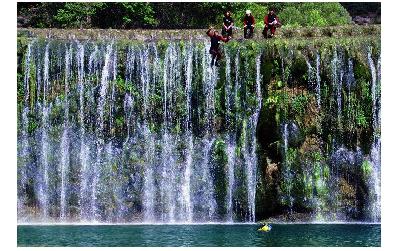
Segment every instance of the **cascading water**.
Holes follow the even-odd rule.
[[[239,221],[254,222],[259,219],[257,202],[262,166],[258,132],[263,110],[271,91],[265,82],[264,51],[249,56],[244,46],[224,46],[224,57],[220,67],[210,67],[209,42],[187,41],[121,45],[118,41],[88,42],[73,40],[41,43],[34,40],[28,44],[24,55],[23,82],[20,93],[18,140],[18,221],[109,222],[186,222]],[[322,111],[330,104],[322,92],[321,85],[332,87],[334,117],[343,122],[342,113],[342,85],[347,84],[346,89],[353,96],[350,86],[356,87],[355,76],[350,74],[357,61],[349,61],[339,53],[328,58],[319,52],[308,64],[310,89],[316,97],[318,109]],[[369,155],[374,170],[371,176],[369,205],[372,220],[380,220],[380,60],[375,62],[372,53],[368,58],[372,79],[373,115],[375,139]],[[290,139],[294,122],[275,115],[281,126],[274,133],[279,134],[272,145],[282,146],[282,175],[288,186],[282,190],[284,204],[296,211],[296,167],[287,160],[294,154]],[[290,58],[282,59],[282,75],[279,80],[292,81],[296,73],[291,71],[290,60],[294,60],[296,53],[288,51]],[[324,73],[333,76],[332,83],[321,80]],[[326,61],[332,68],[321,66]],[[281,91],[291,87],[289,82]],[[223,160],[217,163],[216,158]]]
[[[284,123],[282,130],[283,146],[283,156],[284,160],[283,169],[284,167],[283,173],[285,180],[285,185],[283,188],[283,193],[284,197],[283,199],[289,208],[290,213],[292,212],[294,199],[292,195],[293,181],[293,175],[289,161],[288,149],[289,149],[288,137],[289,137],[288,127],[288,123]]]
[[[333,86],[335,87],[336,93],[336,100],[337,110],[336,108],[338,125],[340,126],[341,124],[342,110],[342,83],[344,74],[343,67],[343,56],[339,50],[335,49],[334,52],[331,64],[332,68],[332,76]]]
[[[193,45],[191,41],[186,47],[185,62],[185,69],[186,73],[185,86],[186,106],[185,127],[185,139],[187,143],[185,153],[186,159],[183,177],[182,188],[181,192],[182,194],[182,210],[181,214],[183,219],[188,222],[192,222],[193,214],[193,207],[191,197],[191,193],[190,189],[191,185],[191,180],[193,157],[193,146],[192,125],[191,121],[192,121],[191,113],[192,101],[191,102],[192,95],[193,61]]]
[[[145,159],[148,164],[146,167],[144,175],[144,186],[143,188],[144,192],[143,196],[144,216],[144,222],[151,222],[155,221],[155,215],[154,215],[156,199],[155,194],[155,190],[154,173],[153,169],[154,159],[153,160],[155,148],[154,139],[147,125],[145,125],[143,131],[144,129],[144,138],[145,142],[148,142],[146,151],[146,155]]]
[[[260,73],[260,59],[261,55],[257,55],[255,64],[256,66],[256,81],[255,85],[256,101],[256,107],[254,112],[249,119],[248,126],[248,130],[249,134],[246,140],[245,147],[245,158],[246,172],[247,194],[247,200],[249,212],[248,213],[248,221],[253,222],[255,221],[255,198],[256,190],[255,192],[256,184],[257,159],[256,150],[257,143],[256,134],[256,129],[258,121],[259,114],[261,107],[262,103],[261,88],[261,79],[262,77]]]
[[[320,66],[320,58],[319,53],[316,53],[315,65],[315,69],[310,61],[311,60],[306,59],[306,63],[308,68],[308,83],[310,87],[310,88],[314,89],[317,97],[317,105],[320,110],[321,104],[321,85]]]
[[[49,165],[48,161],[49,155],[48,129],[49,127],[49,109],[47,106],[47,96],[49,85],[49,44],[47,44],[45,49],[44,62],[44,71],[43,73],[44,77],[43,90],[42,113],[42,124],[43,124],[41,141],[42,147],[41,157],[42,163],[42,171],[41,169],[42,176],[42,180],[39,195],[40,193],[40,198],[42,210],[42,214],[45,219],[48,215],[48,195],[49,179],[48,175]]]
[[[369,202],[369,211],[370,217],[372,221],[380,221],[381,209],[380,211],[381,205],[380,201],[381,181],[380,177],[381,175],[381,161],[380,157],[381,153],[380,126],[380,63],[380,56],[377,62],[376,67],[372,57],[371,48],[368,48],[367,58],[369,67],[371,74],[371,82],[372,109],[373,136],[374,136],[371,150],[370,155],[371,162],[372,166],[372,173],[368,182],[369,188],[370,197]]]
[[[25,58],[24,83],[24,104],[21,117],[21,135],[19,140],[20,144],[18,144],[19,148],[18,150],[20,154],[18,156],[20,161],[18,163],[18,205],[17,207],[19,215],[23,215],[24,207],[25,202],[26,204],[26,195],[27,173],[30,164],[29,161],[29,148],[28,125],[28,113],[30,112],[29,107],[29,97],[30,97],[29,93],[30,87],[29,88],[30,80],[30,68],[31,62],[32,42],[28,44],[26,53]]]
[[[226,151],[228,159],[226,177],[227,175],[228,182],[226,194],[227,221],[233,221],[233,192],[234,178],[235,154],[236,145],[235,138],[232,134],[232,128],[231,122],[230,115],[232,111],[231,104],[232,95],[231,70],[231,61],[230,56],[227,50],[225,50],[226,60],[225,76],[226,80],[225,91],[225,106],[227,110],[225,120],[226,118],[226,127],[228,132],[226,136],[226,142],[228,143]]]
[[[60,167],[61,177],[60,208],[60,216],[61,220],[65,220],[67,216],[67,205],[68,173],[70,165],[69,138],[69,97],[68,99],[69,92],[69,88],[71,71],[70,66],[71,68],[72,54],[72,46],[66,50],[65,59],[65,91],[64,110],[65,108],[64,115],[64,120],[63,131],[61,141],[61,158]]]
[[[317,52],[316,59],[316,81],[317,87],[316,85],[317,91],[317,98],[318,108],[322,107],[321,106],[321,85],[320,68],[320,57],[318,53]]]
[[[97,125],[96,132],[96,136],[97,140],[96,145],[97,150],[96,155],[96,163],[94,164],[93,175],[91,198],[90,207],[91,205],[91,219],[96,221],[99,217],[98,210],[98,194],[102,191],[98,189],[100,179],[102,163],[103,153],[105,145],[104,132],[104,111],[107,95],[109,84],[109,79],[111,64],[111,57],[113,45],[112,43],[107,45],[106,52],[104,58],[104,64],[101,76],[101,80],[100,87],[97,110],[98,116],[96,124]]]

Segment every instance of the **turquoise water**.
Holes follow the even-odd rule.
[[[288,247],[301,246],[344,246],[348,247],[361,246],[381,246],[381,225],[377,224],[272,224],[273,230],[267,233],[256,231],[259,225],[253,224],[206,224],[204,225],[22,225],[18,226],[17,242],[18,246],[141,246],[190,246],[194,247],[235,246],[284,246]]]

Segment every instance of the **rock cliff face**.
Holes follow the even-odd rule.
[[[210,67],[209,43],[202,31],[193,31],[43,30],[18,30],[18,221],[178,222],[251,222],[267,218],[290,220],[347,221],[380,221],[380,26],[370,26],[352,29],[337,28],[315,30],[281,31],[279,39],[234,40],[221,46],[224,56],[220,67]]]
[[[192,29],[170,30],[147,30],[139,29],[127,30],[105,29],[42,29],[18,28],[18,37],[39,37],[65,40],[72,39],[85,40],[112,39],[123,40],[125,39],[143,41],[174,40],[202,40],[207,39],[206,30]],[[276,30],[276,38],[298,39],[299,38],[341,37],[358,36],[380,36],[380,25],[357,26],[353,25],[345,26],[317,27],[295,28],[297,29],[281,27]],[[265,40],[260,29],[255,29],[255,33],[252,40],[261,41]],[[234,30],[233,36],[234,40],[243,40],[243,30]]]

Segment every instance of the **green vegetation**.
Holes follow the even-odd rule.
[[[57,13],[53,18],[60,23],[62,27],[81,27],[90,25],[92,16],[102,8],[103,3],[65,3],[64,8],[58,10]]]
[[[287,7],[283,9],[279,16],[283,24],[292,27],[305,27],[324,26],[328,26],[341,25],[348,24],[351,20],[350,16],[348,13],[340,4],[332,2],[324,3],[311,2],[307,3],[297,3]]]
[[[120,29],[143,28],[206,28],[210,26],[221,27],[223,13],[229,10],[233,15],[236,26],[241,27],[244,14],[247,9],[251,10],[256,20],[256,27],[261,29],[264,25],[262,21],[270,8],[275,9],[283,25],[289,27],[299,27],[340,25],[349,24],[351,19],[345,8],[340,3],[258,3],[230,2],[178,3],[152,3],[138,2],[134,3],[124,2],[114,2],[59,3],[49,2],[47,3],[18,3],[18,15],[22,27],[47,28],[116,28]]]

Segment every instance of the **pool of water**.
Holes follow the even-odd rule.
[[[118,246],[122,247],[131,246],[172,246],[209,247],[227,246],[231,247],[258,246],[292,247],[299,246],[343,246],[347,247],[362,246],[360,247],[371,246],[379,247],[381,243],[381,224],[273,224],[271,232],[257,232],[258,224],[210,224],[197,225],[192,225],[19,225],[17,229],[17,246],[106,246],[113,247]]]

